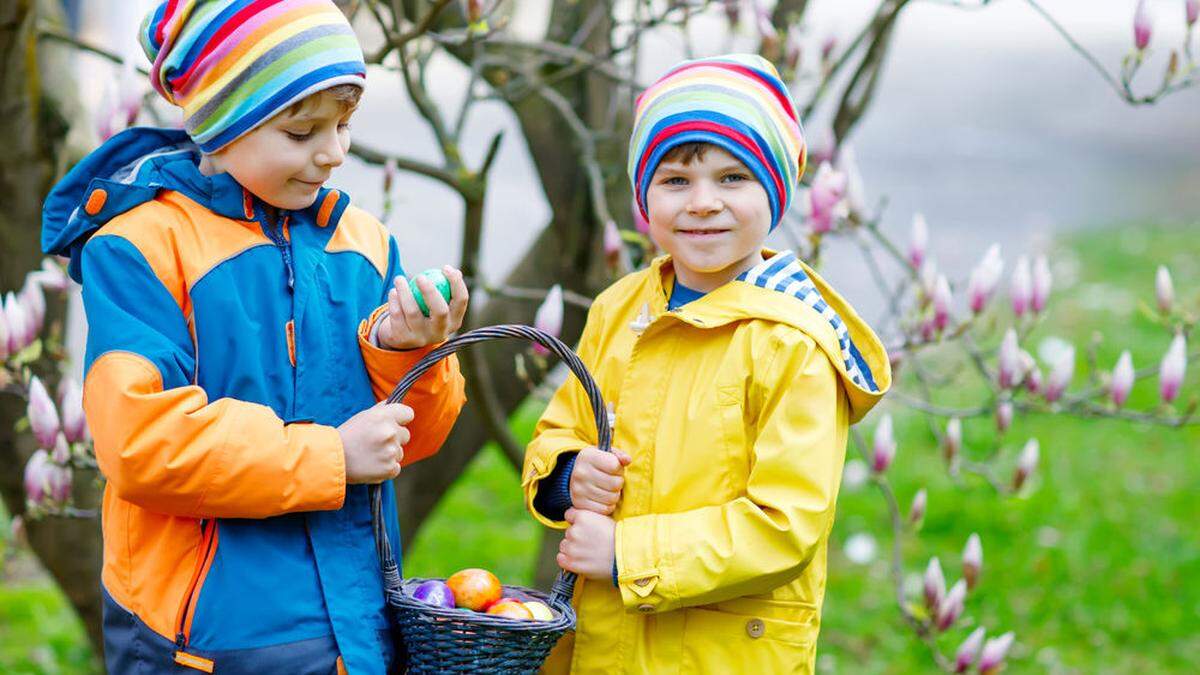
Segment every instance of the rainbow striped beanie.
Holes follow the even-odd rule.
[[[704,142],[719,146],[741,161],[764,187],[770,200],[773,230],[788,208],[806,163],[806,149],[796,108],[774,66],[764,58],[751,54],[732,54],[723,56],[687,61],[676,66],[643,92],[636,101],[634,125],[630,143],[628,171],[639,209],[648,220],[646,195],[653,175],[663,157],[674,147],[691,142]]]
[[[153,64],[150,78],[153,86],[167,101],[183,109],[185,130],[204,152],[215,152],[291,105],[320,90],[343,84],[365,85],[366,69],[362,51],[348,21],[332,0],[164,0],[146,16],[139,32],[142,47]]]

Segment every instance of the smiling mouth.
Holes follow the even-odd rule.
[[[679,229],[675,232],[680,235],[689,236],[708,237],[715,236],[729,232],[727,229]]]
[[[323,185],[323,181],[321,182],[316,182],[299,179],[295,179],[296,181],[309,186],[315,187],[319,187]]]

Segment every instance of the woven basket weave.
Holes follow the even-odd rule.
[[[535,673],[561,636],[575,627],[576,618],[571,602],[577,576],[561,570],[549,594],[532,589],[504,586],[504,597],[541,601],[551,608],[555,618],[545,621],[530,621],[485,614],[463,609],[447,609],[427,604],[411,597],[413,590],[426,579],[402,579],[387,538],[382,508],[382,490],[376,485],[371,487],[373,527],[384,580],[386,600],[403,638],[410,673]],[[611,433],[598,387],[578,357],[563,343],[549,334],[527,326],[504,325],[477,329],[451,339],[419,360],[397,385],[387,402],[398,403],[422,375],[444,358],[470,344],[498,339],[517,338],[538,343],[559,357],[579,380],[589,398],[597,428],[599,449],[610,451]]]

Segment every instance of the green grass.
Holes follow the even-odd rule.
[[[1200,428],[1180,431],[1123,422],[1020,416],[998,449],[1006,467],[1029,436],[1041,439],[1042,462],[1030,489],[1017,498],[997,498],[979,481],[967,479],[961,487],[948,477],[924,421],[893,404],[899,439],[898,458],[888,474],[904,509],[919,486],[929,489],[929,511],[919,535],[904,538],[905,568],[913,584],[931,555],[939,556],[951,582],[958,577],[961,547],[972,531],[982,536],[985,562],[981,585],[969,596],[963,620],[942,639],[943,651],[950,654],[972,626],[983,624],[992,632],[1017,631],[1009,673],[1191,673],[1200,645],[1200,529],[1195,526],[1200,485]],[[1039,326],[1025,343],[1027,349],[1047,335],[1059,335],[1081,346],[1097,331],[1104,338],[1097,349],[1098,364],[1110,369],[1122,348],[1131,349],[1136,368],[1157,364],[1169,338],[1139,311],[1138,301],[1152,302],[1154,268],[1159,262],[1170,265],[1181,298],[1196,308],[1200,281],[1200,243],[1186,227],[1128,227],[1065,238],[1055,256],[1058,289],[1052,302],[1050,325]],[[817,668],[824,673],[922,673],[933,671],[925,646],[913,640],[896,610],[886,556],[891,544],[884,502],[870,484],[842,491],[829,559],[830,570]],[[443,576],[468,565],[490,568],[508,583],[529,584],[541,531],[523,511],[517,473],[493,446],[478,456],[407,549],[405,572],[414,576]],[[87,672],[87,653],[79,626],[64,608],[62,596],[40,583],[0,591],[0,672]],[[880,556],[864,566],[849,562],[841,548],[848,536],[866,532],[876,537]],[[966,423],[967,452],[980,456],[990,451],[991,421],[981,418]],[[1157,404],[1157,385],[1153,379],[1136,387],[1128,408],[1147,409]],[[518,436],[527,437],[537,410],[528,406],[516,416]],[[1200,364],[1192,364],[1184,396],[1200,391]]]
[[[42,581],[32,584],[0,585],[0,671],[8,675],[78,675],[97,672],[99,667],[91,652],[82,625],[57,587]]]

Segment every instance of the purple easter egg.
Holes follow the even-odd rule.
[[[439,580],[428,580],[418,585],[412,593],[412,597],[424,603],[439,607],[451,609],[456,605],[453,592],[447,584]]]

